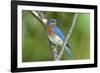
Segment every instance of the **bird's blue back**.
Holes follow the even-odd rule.
[[[55,26],[53,26],[52,29],[53,32],[60,37],[63,41],[64,43],[65,38],[63,34],[60,29]]]

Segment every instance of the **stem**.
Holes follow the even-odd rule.
[[[43,13],[39,11],[29,11],[36,19],[37,17],[38,22],[39,20],[45,29],[47,24],[48,19],[46,19]],[[52,47],[52,49],[54,60],[58,60],[58,57],[57,48],[53,48],[55,47],[50,43],[49,42],[51,49]],[[49,40],[48,39],[48,41],[49,41]]]
[[[64,51],[64,49],[72,33],[75,26],[75,23],[78,15],[79,14],[75,13],[72,24],[67,35],[66,36],[64,43],[58,56],[59,60],[60,59]]]
[[[58,57],[58,52],[56,46],[52,44],[49,42],[50,46],[51,47],[54,58],[54,60],[58,61],[59,60]]]
[[[47,20],[42,13],[43,12],[35,11],[28,11],[39,20],[43,26],[44,27],[46,27]]]

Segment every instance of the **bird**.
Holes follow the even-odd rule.
[[[61,30],[56,26],[57,22],[57,20],[55,19],[51,19],[47,22],[47,26],[46,24],[48,38],[51,44],[56,45],[54,46],[59,46],[61,48],[62,47],[65,40],[65,37]],[[72,59],[72,54],[70,45],[67,43],[66,47],[65,45],[65,50],[67,53],[70,59],[71,57]]]

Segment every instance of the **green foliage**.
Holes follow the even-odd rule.
[[[22,13],[22,60],[23,62],[40,61],[51,61],[53,60],[53,56],[51,51],[51,47],[50,49],[49,45],[46,31],[39,21],[26,10],[23,10]],[[86,59],[90,58],[90,15],[85,13],[79,13],[74,30],[70,39],[69,42],[71,46],[71,49],[73,56],[72,60],[73,59]],[[55,12],[46,12],[45,15],[48,20],[51,20],[49,19],[55,18],[57,21],[57,27],[59,27],[62,31],[65,36],[68,31],[71,25],[73,19],[74,13]],[[62,58],[62,60],[68,60],[68,57],[65,51]]]

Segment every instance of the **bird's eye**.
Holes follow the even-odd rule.
[[[54,22],[56,21],[51,21]]]

